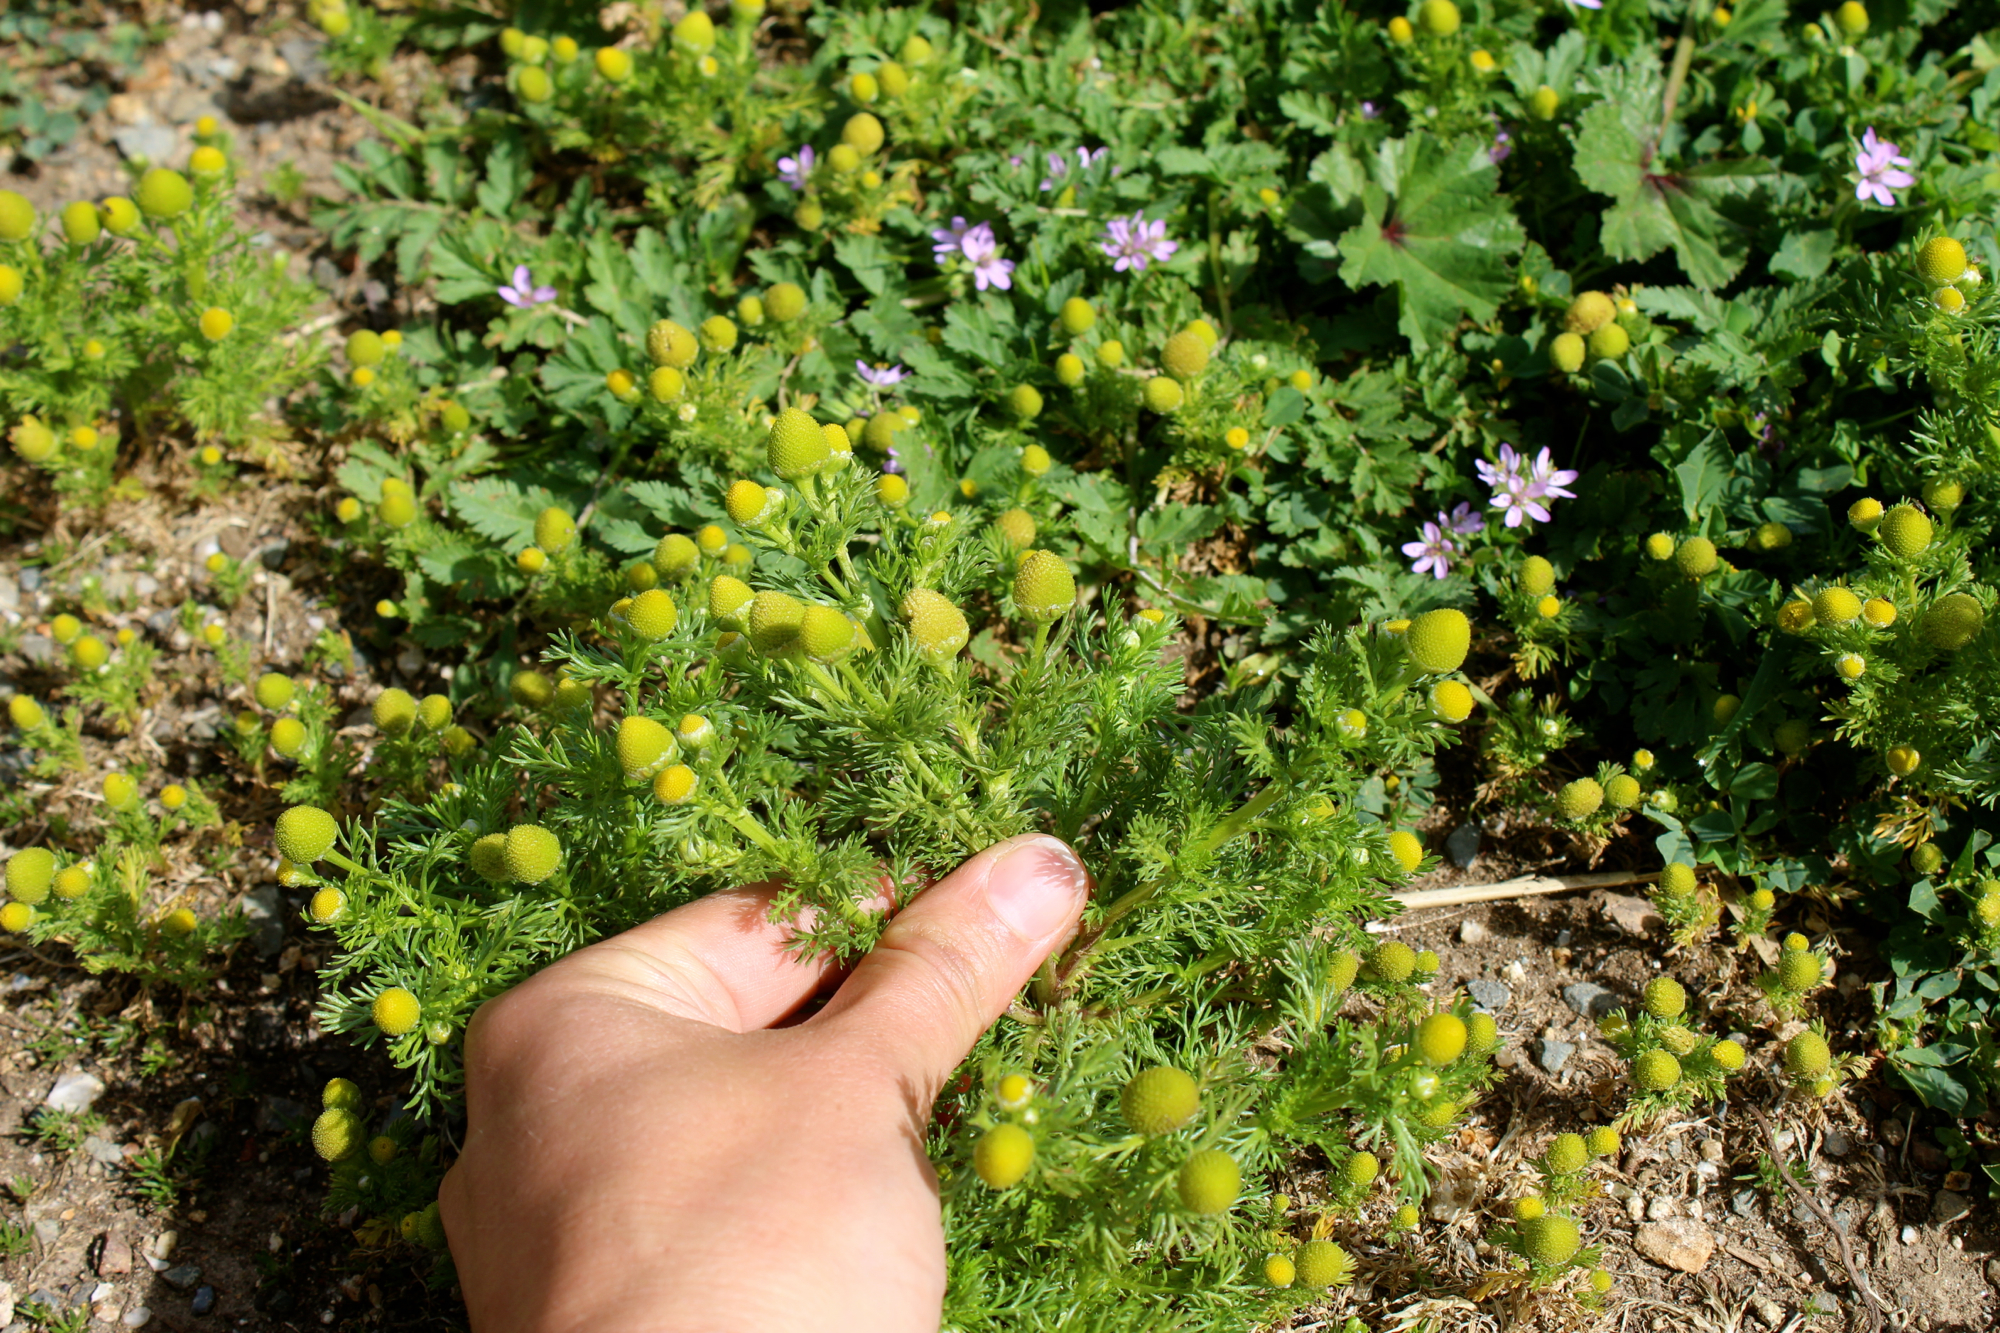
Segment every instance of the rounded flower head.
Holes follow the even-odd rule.
[[[513,827],[506,835],[505,860],[511,879],[528,884],[540,883],[554,873],[561,859],[561,844],[553,833],[540,825],[524,824]]]
[[[1152,1137],[1168,1134],[1187,1124],[1199,1110],[1199,1089],[1194,1079],[1184,1071],[1170,1066],[1157,1066],[1142,1071],[1128,1080],[1121,1094],[1121,1113],[1127,1124],[1139,1133]]]
[[[1035,1143],[1032,1135],[1019,1125],[1010,1122],[997,1125],[985,1132],[975,1145],[973,1155],[973,1170],[990,1189],[1000,1190],[1012,1188],[1025,1178],[1032,1166],[1035,1153]]]
[[[1404,637],[1407,651],[1412,663],[1427,674],[1443,674],[1455,671],[1462,665],[1469,651],[1470,637],[1470,622],[1463,612],[1449,607],[1424,612],[1411,620]]]
[[[292,862],[303,865],[319,860],[331,849],[338,835],[338,825],[331,814],[315,806],[293,806],[281,814],[274,827],[274,839],[280,851]]]
[[[1312,1239],[1301,1244],[1293,1258],[1298,1285],[1303,1289],[1321,1291],[1331,1287],[1345,1286],[1352,1277],[1354,1266],[1352,1258],[1337,1243],[1322,1239]]]
[[[1454,1014],[1448,1013],[1429,1014],[1418,1027],[1417,1048],[1427,1062],[1436,1066],[1450,1065],[1465,1052],[1469,1036],[1466,1024]]]
[[[192,186],[180,173],[166,168],[154,167],[143,174],[135,191],[135,197],[139,208],[147,217],[159,220],[170,220],[183,214],[192,206],[194,197]]]
[[[1205,1149],[1191,1154],[1183,1164],[1177,1176],[1176,1189],[1181,1202],[1188,1211],[1201,1215],[1212,1215],[1226,1211],[1234,1204],[1241,1191],[1241,1178],[1239,1166],[1227,1153],[1217,1149]]]
[[[371,1016],[375,1024],[386,1036],[400,1036],[414,1030],[421,1019],[421,1003],[413,993],[403,987],[392,987],[379,993],[371,1005]]]
[[[1059,618],[1076,602],[1075,578],[1062,558],[1051,551],[1033,551],[1025,555],[1017,571],[1014,587],[1016,605],[1024,616],[1038,623],[1046,623]]]

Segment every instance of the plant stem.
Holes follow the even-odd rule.
[[[1694,31],[1702,0],[1690,0],[1676,48],[1673,63],[1663,97],[1661,120],[1653,148],[1657,150],[1673,117],[1679,95],[1690,68],[1695,48]]]

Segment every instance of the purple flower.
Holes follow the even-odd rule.
[[[1497,129],[1495,141],[1488,154],[1489,160],[1495,164],[1505,161],[1511,154],[1511,133],[1503,127]]]
[[[1412,572],[1420,574],[1429,572],[1436,579],[1444,579],[1449,573],[1451,561],[1460,553],[1439,522],[1427,522],[1422,525],[1420,540],[1404,543],[1401,549],[1405,555],[1413,557]],[[1440,513],[1439,520],[1445,520],[1446,516]]]
[[[1047,159],[1050,175],[1040,182],[1041,192],[1049,192],[1068,173],[1069,167],[1066,157],[1058,152],[1048,152]],[[1081,147],[1077,149],[1080,170],[1086,169],[1108,152],[1108,148],[1100,148],[1095,151]]]
[[[1915,183],[1915,177],[1900,168],[1911,166],[1909,158],[1899,155],[1898,145],[1878,139],[1874,127],[1869,127],[1864,133],[1856,158],[1856,168],[1860,175],[1855,190],[1855,199],[1865,201],[1871,200],[1885,207],[1894,206],[1896,202],[1892,190],[1907,188]]]
[[[1602,10],[1602,0],[1567,0],[1567,3],[1575,6],[1593,10]]]
[[[990,286],[1005,290],[1011,289],[1011,273],[1015,267],[1014,262],[999,257],[999,247],[990,224],[982,223],[965,232],[961,242],[961,250],[967,260],[971,262],[977,290],[984,291]]]
[[[965,219],[961,217],[953,217],[951,227],[933,230],[931,234],[934,240],[934,255],[941,260],[962,251],[962,245],[969,229]]]
[[[554,301],[557,297],[557,290],[551,286],[534,286],[530,266],[518,264],[513,271],[511,284],[499,286],[497,293],[504,302],[519,308],[527,308],[535,305]]]
[[[911,373],[899,364],[879,369],[870,366],[865,362],[857,360],[855,364],[857,372],[864,382],[877,389],[890,387],[902,381]]]
[[[804,190],[815,166],[816,156],[814,149],[809,144],[801,147],[796,157],[785,157],[778,160],[779,179],[790,188],[800,191]]]
[[[1513,528],[1530,519],[1541,522],[1548,522],[1551,514],[1542,501],[1555,498],[1574,498],[1574,493],[1563,487],[1579,478],[1578,472],[1556,469],[1547,447],[1531,462],[1508,444],[1502,443],[1498,466],[1479,459],[1474,463],[1482,481],[1494,490],[1489,507],[1503,510],[1505,527]]]
[[[886,457],[881,470],[886,473],[897,474],[904,472],[903,466],[900,462],[897,449],[892,445],[886,450]]]
[[[1483,517],[1472,510],[1468,503],[1462,501],[1453,508],[1449,515],[1439,512],[1439,525],[1447,528],[1455,534],[1468,535],[1483,531],[1486,525]]]
[[[1115,271],[1143,272],[1150,262],[1163,262],[1171,258],[1178,249],[1178,243],[1166,238],[1164,220],[1147,223],[1142,212],[1137,212],[1130,218],[1114,218],[1107,222],[1101,245],[1102,252],[1113,258]]]
[[[1360,113],[1363,119],[1371,121],[1378,118],[1380,114],[1380,110],[1373,101],[1365,100],[1360,104]]]

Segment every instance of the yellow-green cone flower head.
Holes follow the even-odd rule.
[[[1615,323],[1604,324],[1587,337],[1587,349],[1590,356],[1598,360],[1613,359],[1622,356],[1630,349],[1630,336],[1624,327]]]
[[[899,64],[893,61],[884,61],[876,71],[876,78],[881,92],[892,98],[900,98],[907,92],[910,84],[910,77],[907,71]]]
[[[1576,297],[1566,311],[1564,318],[1564,328],[1571,333],[1587,336],[1614,321],[1617,313],[1615,305],[1609,296],[1600,291],[1585,291]]]
[[[1327,966],[1326,984],[1331,993],[1338,995],[1353,985],[1359,974],[1363,961],[1358,954],[1351,951],[1343,951],[1334,956]]]
[[[1884,513],[1884,508],[1879,501],[1871,497],[1864,497],[1851,505],[1848,511],[1848,518],[1850,525],[1865,533],[1872,533],[1879,524]]]
[[[1846,587],[1833,586],[1819,590],[1812,599],[1812,610],[1817,621],[1838,626],[1844,626],[1859,618],[1863,609],[1861,599]]]
[[[881,148],[885,138],[885,132],[880,120],[870,112],[860,112],[848,119],[842,130],[842,141],[862,155],[873,154]]]
[[[1984,609],[1977,599],[1967,593],[1953,593],[1940,598],[1926,610],[1921,622],[1921,635],[1928,644],[1943,651],[1955,651],[1964,647],[1979,635],[1983,627]]]
[[[103,640],[94,635],[83,635],[71,646],[70,653],[72,663],[82,671],[92,672],[108,663],[110,650]]]
[[[1543,1266],[1555,1266],[1567,1263],[1581,1247],[1580,1229],[1575,1221],[1560,1214],[1546,1213],[1519,1224],[1519,1233],[1522,1254],[1535,1264]]]
[[[1545,1153],[1544,1162],[1549,1171],[1559,1174],[1572,1174],[1582,1171],[1588,1164],[1591,1154],[1584,1138],[1577,1133],[1561,1133],[1554,1138]]]
[[[783,480],[798,480],[825,471],[832,464],[834,455],[819,424],[809,413],[797,408],[786,408],[778,414],[767,436],[766,444],[767,462],[771,470]]]
[[[1916,847],[1910,854],[1911,867],[1922,875],[1931,875],[1941,869],[1944,863],[1943,851],[1933,842],[1926,842]]]
[[[566,511],[555,507],[547,507],[539,513],[534,524],[535,545],[545,553],[556,554],[566,549],[574,542],[576,530],[574,521]]]
[[[1787,1043],[1783,1056],[1786,1073],[1795,1080],[1815,1080],[1826,1074],[1831,1067],[1832,1055],[1829,1045],[1819,1033],[1808,1030],[1797,1035]]]
[[[681,576],[691,572],[699,566],[702,552],[694,540],[680,533],[669,533],[656,545],[652,562],[661,575],[671,578]]]
[[[1081,297],[1073,296],[1064,301],[1058,316],[1061,327],[1072,336],[1079,336],[1091,329],[1096,321],[1096,314],[1092,306]]]
[[[1674,538],[1665,533],[1653,533],[1644,541],[1644,548],[1648,557],[1656,561],[1666,561],[1673,557],[1677,548]]]
[[[1644,795],[1637,779],[1628,774],[1618,774],[1604,784],[1605,803],[1617,810],[1627,810],[1637,807]]]
[[[273,672],[261,675],[255,684],[254,693],[257,702],[266,709],[275,711],[285,708],[294,699],[295,685],[291,678],[283,674]]]
[[[19,934],[27,931],[37,917],[36,908],[28,904],[19,902],[9,902],[0,907],[0,932],[11,934]]]
[[[748,636],[755,647],[766,653],[777,653],[790,646],[798,636],[806,608],[804,603],[788,594],[773,590],[755,593],[745,618]]]
[[[1349,1156],[1341,1170],[1342,1181],[1350,1189],[1357,1190],[1364,1189],[1373,1183],[1379,1175],[1380,1167],[1379,1159],[1373,1154],[1365,1151],[1356,1151]]]
[[[648,375],[648,390],[654,401],[663,403],[672,402],[680,398],[685,388],[685,379],[680,370],[670,366],[657,366]]]
[[[1518,574],[1519,584],[1523,591],[1531,596],[1540,597],[1551,592],[1555,581],[1555,573],[1552,564],[1543,557],[1530,555],[1523,560]]]
[[[932,589],[912,589],[902,600],[899,610],[919,648],[932,660],[941,662],[955,657],[969,640],[969,627],[962,612],[948,599]]]
[[[489,881],[498,883],[507,881],[511,878],[506,859],[507,834],[496,832],[485,835],[474,841],[468,851],[468,861],[474,873]]]
[[[704,348],[712,352],[725,353],[734,349],[738,340],[738,328],[734,322],[725,316],[717,315],[704,320],[699,327],[699,341]]]
[[[1030,477],[1039,477],[1046,474],[1053,465],[1052,459],[1045,448],[1039,445],[1031,444],[1023,449],[1020,458],[1020,465],[1023,472]]]
[[[1176,1183],[1177,1193],[1182,1204],[1188,1211],[1200,1215],[1212,1215],[1224,1212],[1234,1204],[1241,1191],[1240,1171],[1234,1159],[1220,1149],[1206,1149],[1191,1154],[1180,1168]]]
[[[419,509],[413,496],[406,490],[385,490],[377,506],[377,516],[388,527],[400,529],[410,526],[419,517]]]
[[[1210,343],[1193,330],[1183,330],[1168,339],[1162,349],[1161,364],[1168,374],[1181,381],[1191,379],[1207,368]]]
[[[100,219],[105,229],[118,237],[128,236],[137,230],[140,224],[140,214],[136,205],[129,198],[114,196],[103,201],[99,208]]]
[[[328,1162],[344,1161],[360,1152],[364,1144],[366,1132],[361,1120],[354,1110],[342,1106],[326,1108],[316,1119],[312,1131],[312,1140],[315,1152]]]
[[[1781,987],[1788,992],[1801,993],[1811,989],[1819,984],[1823,978],[1823,964],[1817,955],[1805,950],[1786,950],[1781,955],[1777,973]]]
[[[1452,1013],[1445,1012],[1428,1015],[1417,1028],[1417,1048],[1427,1062],[1437,1066],[1449,1065],[1458,1059],[1465,1051],[1469,1038],[1469,1033],[1465,1022]]]
[[[633,61],[629,52],[617,47],[601,47],[594,53],[593,62],[598,74],[610,83],[619,84],[629,80],[633,70]]]
[[[1122,367],[1126,361],[1125,351],[1121,341],[1113,339],[1101,342],[1095,354],[1100,367],[1114,370]]]
[[[421,1003],[413,993],[403,987],[391,987],[378,994],[371,1006],[371,1017],[380,1031],[392,1037],[404,1035],[414,1030],[421,1020]]]
[[[700,346],[695,334],[674,321],[664,319],[655,322],[649,329],[646,338],[647,355],[655,365],[684,369],[693,363],[699,355]]]
[[[995,521],[995,527],[1010,547],[1017,551],[1025,550],[1031,547],[1037,534],[1037,527],[1033,518],[1027,511],[1016,508],[1004,512]]]
[[[1475,704],[1474,696],[1464,683],[1456,680],[1445,680],[1433,687],[1430,698],[1431,712],[1440,720],[1450,723],[1462,722],[1471,715]]]
[[[1921,753],[1912,746],[1901,745],[1890,748],[1886,755],[1886,763],[1891,772],[1900,777],[1906,777],[1915,772],[1922,762]]]
[[[12,190],[0,190],[0,241],[17,242],[28,239],[34,232],[36,216],[34,207],[26,197]]]
[[[1528,105],[1531,116],[1540,121],[1549,121],[1554,119],[1559,108],[1560,98],[1556,91],[1548,85],[1540,85],[1530,97]]]
[[[1911,559],[1924,552],[1930,545],[1935,531],[1930,518],[1912,504],[1900,503],[1888,510],[1882,518],[1877,534],[1885,546],[1895,555],[1903,559]]]
[[[1556,797],[1556,807],[1563,817],[1572,821],[1584,819],[1597,812],[1603,804],[1605,797],[1604,789],[1594,778],[1585,777],[1574,780],[1561,788]]]
[[[1043,397],[1033,385],[1025,384],[1017,384],[1008,394],[1007,403],[1010,411],[1017,417],[1023,420],[1030,420],[1038,416],[1043,408]]]
[[[544,881],[554,873],[561,859],[561,847],[556,835],[544,827],[533,824],[521,824],[510,829],[506,837],[505,858],[511,878],[522,883],[532,884]]]
[[[279,816],[274,827],[274,840],[281,853],[294,864],[305,865],[317,861],[332,848],[338,833],[338,824],[330,813],[316,807],[302,805],[289,808]]]
[[[1147,380],[1142,390],[1142,399],[1147,409],[1158,414],[1165,415],[1178,411],[1185,401],[1184,391],[1179,382],[1169,376],[1156,376]]]
[[[555,698],[555,684],[543,673],[530,669],[524,669],[511,676],[509,688],[511,698],[522,707],[546,708]]]
[[[30,696],[17,694],[11,697],[8,702],[9,717],[15,727],[21,730],[32,730],[41,726],[46,722],[46,713],[39,703]]]
[[[1265,1259],[1262,1271],[1266,1286],[1279,1289],[1289,1288],[1296,1279],[1296,1268],[1292,1259],[1282,1254],[1271,1254]]]
[[[395,1159],[398,1149],[397,1141],[383,1134],[370,1140],[366,1150],[371,1161],[378,1166],[386,1166]]]
[[[418,708],[416,699],[403,689],[391,688],[380,692],[374,702],[372,711],[375,727],[386,735],[399,737],[407,734],[417,722]]]
[[[1937,512],[1948,514],[1957,509],[1963,502],[1964,489],[1961,483],[1948,477],[1933,477],[1925,481],[1922,490],[1922,497],[1925,505]]]
[[[1438,971],[1441,965],[1441,959],[1435,951],[1429,950],[1423,950],[1416,953],[1415,973],[1418,977],[1433,975]]]
[[[1399,984],[1408,980],[1415,969],[1416,956],[1409,946],[1399,941],[1386,941],[1377,946],[1368,960],[1367,969],[1371,980],[1394,984]]]
[[[772,488],[766,488],[750,480],[738,480],[731,485],[725,497],[725,510],[734,522],[747,527],[756,527],[772,516],[782,504],[781,494]]]
[[[1573,332],[1561,332],[1552,339],[1549,351],[1550,366],[1562,374],[1573,374],[1579,371],[1586,360],[1587,346],[1584,336]]]
[[[687,803],[692,797],[698,782],[698,775],[686,765],[674,764],[662,770],[654,779],[653,788],[655,797],[664,804],[675,806]]]
[[[1939,236],[1928,241],[1917,251],[1916,266],[1920,277],[1927,286],[1935,288],[1955,282],[1964,275],[1967,265],[1967,256],[1962,244],[1953,238]]]
[[[345,915],[347,904],[346,895],[340,890],[330,887],[324,887],[315,892],[309,902],[307,910],[310,919],[316,924],[324,925],[336,923]],[[285,881],[285,874],[281,871],[281,882]]]
[[[194,199],[192,186],[179,172],[166,168],[154,167],[143,174],[134,193],[138,207],[147,217],[157,220],[170,220],[183,214],[192,206]]]
[[[1470,623],[1464,613],[1456,609],[1444,608],[1425,612],[1412,619],[1404,637],[1410,660],[1426,674],[1444,674],[1458,670],[1469,651]]]
[[[1418,12],[1418,26],[1429,36],[1440,38],[1452,36],[1460,29],[1461,16],[1458,6],[1451,0],[1423,0]]]
[[[18,301],[24,289],[25,280],[20,270],[10,265],[0,264],[0,308],[12,306]],[[93,340],[86,344],[86,356],[90,355],[90,349],[94,344],[98,349],[97,356],[102,357],[102,345]]]
[[[309,733],[304,723],[297,718],[288,716],[277,719],[272,725],[270,731],[270,745],[274,752],[285,758],[293,758],[302,754],[309,740]]]
[[[781,282],[768,289],[764,297],[764,309],[768,316],[777,323],[789,323],[805,313],[809,299],[802,287],[795,283]]]
[[[516,76],[517,89],[522,99],[531,104],[547,103],[554,95],[554,83],[547,71],[535,66],[527,66],[518,69]]]
[[[920,35],[913,34],[903,42],[898,54],[902,64],[921,67],[931,62],[934,55],[933,44]]]
[[[1791,529],[1782,523],[1766,522],[1758,527],[1754,532],[1751,543],[1754,548],[1761,551],[1770,551],[1782,549],[1790,546],[1794,538]]]
[[[1187,1124],[1199,1110],[1199,1091],[1195,1080],[1185,1072],[1172,1066],[1154,1066],[1133,1076],[1122,1089],[1120,1107],[1125,1122],[1137,1132],[1152,1137],[1168,1134]]]
[[[1014,584],[1014,597],[1021,614],[1036,623],[1048,623],[1061,617],[1074,605],[1076,597],[1074,576],[1060,556],[1044,549],[1027,553],[1018,568]]]
[[[710,582],[708,598],[708,613],[717,625],[725,629],[741,632],[747,628],[747,612],[756,594],[746,583],[729,575],[718,575]]]
[[[1713,542],[1704,537],[1694,537],[1681,542],[1675,552],[1675,563],[1680,572],[1687,577],[1697,579],[1707,576],[1717,568],[1718,562],[1717,550]]]
[[[9,437],[17,454],[26,461],[33,463],[47,461],[57,452],[59,445],[56,435],[36,417],[23,417],[11,430]]]
[[[1734,694],[1725,693],[1717,697],[1712,707],[1712,717],[1719,724],[1726,724],[1735,716],[1741,705],[1741,697]]]
[[[713,22],[705,11],[699,8],[693,8],[675,24],[672,30],[672,42],[676,49],[691,56],[698,57],[707,55],[715,48],[716,34]]]
[[[799,647],[811,661],[828,664],[841,660],[854,649],[856,637],[854,623],[842,612],[832,607],[815,604],[806,607],[798,627],[797,636]]]
[[[1633,1063],[1633,1076],[1635,1084],[1641,1092],[1660,1092],[1670,1089],[1679,1082],[1681,1075],[1680,1064],[1673,1054],[1664,1050],[1650,1050],[1640,1054]]]
[[[622,718],[617,734],[616,747],[621,767],[628,780],[638,781],[649,779],[674,758],[677,750],[672,733],[665,725],[649,717],[635,715]]]
[[[1425,853],[1421,840],[1415,833],[1407,830],[1395,830],[1390,833],[1388,841],[1391,854],[1405,874],[1413,874],[1422,863]]]
[[[322,1105],[324,1109],[343,1109],[359,1114],[365,1109],[365,1101],[359,1086],[345,1078],[336,1077],[328,1081],[323,1090]]]
[[[386,359],[387,349],[380,335],[371,330],[363,329],[350,334],[346,341],[345,351],[348,361],[354,366],[376,366]]]
[[[45,848],[34,847],[15,853],[8,859],[5,876],[8,893],[16,901],[32,905],[41,903],[48,895],[56,870],[54,854]]]
[[[1685,1011],[1686,1001],[1685,989],[1675,979],[1667,977],[1657,977],[1648,981],[1642,992],[1642,1003],[1647,1013],[1658,1019],[1671,1019],[1679,1016]]]
[[[626,611],[626,621],[638,637],[649,642],[660,642],[672,632],[678,622],[678,610],[671,596],[662,589],[652,588],[635,596]]]
[[[1302,1243],[1294,1255],[1298,1286],[1306,1290],[1319,1290],[1346,1285],[1352,1277],[1354,1264],[1347,1252],[1334,1242],[1316,1238]]]
[[[1865,34],[1869,26],[1869,15],[1864,5],[1858,0],[1845,0],[1834,13],[1834,21],[1844,35],[1851,39],[1857,38]]]
[[[64,207],[60,215],[61,225],[66,241],[73,246],[86,246],[97,240],[101,230],[101,220],[95,206],[86,201],[76,201]]]
[[[1619,1132],[1609,1126],[1599,1126],[1592,1129],[1584,1141],[1591,1156],[1599,1158],[1614,1157],[1621,1151],[1622,1141]]]
[[[1476,1056],[1484,1055],[1498,1048],[1500,1039],[1495,1018],[1489,1013],[1481,1011],[1472,1014],[1466,1022],[1468,1034],[1467,1048],[1470,1053]]]
[[[1785,603],[1778,612],[1777,623],[1781,631],[1794,636],[1804,634],[1816,624],[1812,602],[1805,600],[1793,600]]]
[[[1082,383],[1086,377],[1087,369],[1082,359],[1073,353],[1064,352],[1056,359],[1054,370],[1058,382],[1064,386],[1073,388]]]
[[[1771,910],[1775,904],[1775,895],[1771,890],[1761,888],[1752,891],[1748,899],[1750,907],[1754,911],[1765,912]]]
[[[973,1170],[990,1189],[1003,1190],[1013,1187],[1026,1177],[1033,1164],[1035,1145],[1032,1135],[1019,1125],[1010,1122],[997,1125],[985,1132],[973,1148]]]
[[[53,891],[58,898],[69,900],[80,899],[88,893],[92,885],[92,867],[88,862],[65,867],[55,875],[52,886]]]

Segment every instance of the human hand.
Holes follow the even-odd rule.
[[[775,891],[766,885],[712,895],[566,958],[478,1010],[466,1036],[468,1140],[440,1190],[441,1210],[475,1333],[671,1333],[766,1328],[927,1333],[938,1328],[946,1271],[936,1183],[923,1142],[939,1087],[1043,960],[1073,932],[1088,890],[1087,873],[1065,843],[1029,834],[986,849],[913,901],[844,979],[824,1009],[792,1027],[776,1026],[836,975],[824,960],[796,961],[767,912]]]

